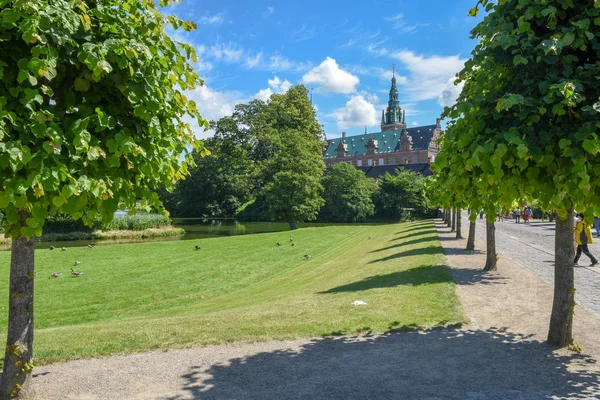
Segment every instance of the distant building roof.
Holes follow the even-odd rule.
[[[399,140],[403,133],[401,130],[391,130],[391,131],[371,133],[327,140],[328,144],[327,148],[324,154],[324,158],[336,158],[337,154],[336,150],[341,140],[343,144],[347,145],[347,157],[363,155],[367,155],[367,151],[366,145],[371,135],[378,145],[377,153],[389,153],[399,151]],[[412,138],[413,150],[418,150],[427,149],[437,126],[436,124],[411,128],[407,128],[408,133]]]
[[[419,164],[390,165],[378,166],[360,166],[356,168],[364,172],[367,177],[375,178],[376,179],[388,173],[395,175],[396,169],[401,168],[412,171],[420,173],[424,176],[431,176],[430,164],[426,163],[421,163]]]

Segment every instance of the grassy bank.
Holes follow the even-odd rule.
[[[133,244],[87,248],[73,248],[66,251],[36,250],[36,356],[41,363],[78,358],[204,344],[388,331],[394,329],[437,326],[455,323],[463,319],[449,269],[444,265],[441,247],[431,222],[386,225],[367,225],[306,228],[292,233],[296,245],[291,247],[288,232],[186,241]],[[5,341],[8,289],[8,268],[0,269],[1,341]],[[79,277],[71,277],[69,272],[76,259],[82,262],[77,268],[85,273]],[[10,253],[0,253],[0,264],[8,266]],[[53,280],[47,277],[57,270],[64,275]],[[352,306],[354,300],[366,301],[366,306]],[[198,252],[194,248],[196,243],[202,247]]]

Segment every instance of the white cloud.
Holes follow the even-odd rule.
[[[392,29],[399,30],[405,33],[413,33],[420,27],[426,27],[430,25],[429,23],[419,23],[408,25],[402,13],[398,13],[392,16],[384,18],[387,22],[388,21],[392,22]]]
[[[411,125],[413,126],[417,126],[420,124],[416,121],[413,121]]]
[[[438,98],[438,103],[445,107],[450,107],[454,105],[464,86],[464,82],[462,82],[458,85],[454,84],[456,78],[453,77],[448,80],[445,90],[442,93]]]
[[[265,101],[269,100],[270,96],[275,93],[284,93],[288,91],[292,87],[292,83],[287,80],[282,80],[276,76],[272,79],[268,79],[268,88],[260,90],[255,96],[255,98]]]
[[[338,64],[334,59],[327,57],[319,66],[312,69],[302,77],[302,82],[306,84],[315,84],[320,86],[320,90],[324,92],[339,93],[349,94],[355,91],[355,88],[360,82],[359,78],[339,68]]]
[[[200,115],[206,120],[217,120],[233,113],[235,105],[247,101],[241,93],[234,91],[224,91],[222,92],[214,90],[206,86],[201,86],[192,91],[186,92],[186,96],[190,99],[195,101]],[[196,120],[187,120],[198,137],[207,137],[212,135],[212,131],[205,131],[199,127]]]
[[[303,41],[308,40],[316,36],[316,28],[314,27],[310,27],[306,24],[303,24],[301,28],[296,31],[291,33],[291,38],[292,42],[299,42]]]
[[[263,16],[266,17],[267,17],[273,14],[275,10],[274,7],[270,6],[268,6],[263,13]]]
[[[244,65],[249,68],[254,68],[258,66],[262,61],[262,52],[260,52],[253,55],[246,55]]]
[[[208,13],[205,14],[196,21],[201,24],[212,25],[219,25],[223,23],[224,21],[224,14],[223,12],[212,15]]]
[[[231,42],[227,43],[228,44],[220,43],[216,44],[210,47],[210,50],[207,50],[207,54],[208,54],[218,61],[223,61],[231,63],[239,62],[244,56],[244,50],[236,44]]]
[[[337,119],[337,125],[339,129],[345,129],[353,127],[375,126],[378,124],[377,113],[374,105],[367,100],[361,95],[356,95],[351,97],[343,108],[340,108],[333,112],[333,116]]]
[[[448,84],[453,78],[463,67],[467,59],[461,59],[459,55],[449,56],[443,56],[435,55],[427,57],[428,56],[417,55],[411,51],[403,50],[392,55],[392,57],[400,61],[403,65],[410,73],[410,85],[406,90],[411,101],[415,102],[433,99],[438,99],[439,104],[447,103],[450,99],[455,100],[454,91],[457,89]]]

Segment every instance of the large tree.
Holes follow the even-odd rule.
[[[362,221],[374,215],[375,209],[372,199],[373,194],[378,190],[377,183],[371,178],[366,177],[363,171],[360,171],[351,164],[342,162],[333,165],[326,173],[323,177],[322,182],[324,189],[325,206],[320,210],[319,219],[336,222],[353,222]]]
[[[193,24],[174,17],[161,15],[154,1],[138,0],[71,1],[67,0],[9,1],[0,1],[0,171],[2,178],[0,193],[0,211],[7,215],[4,224],[7,235],[13,238],[10,278],[8,334],[0,398],[24,398],[31,395],[31,376],[33,349],[34,236],[42,233],[45,220],[49,214],[64,213],[90,224],[98,218],[109,221],[118,209],[135,209],[140,203],[161,210],[162,206],[154,189],[164,184],[169,188],[186,174],[192,160],[190,150],[202,150],[202,143],[197,141],[185,119],[189,115],[205,126],[194,103],[186,98],[185,91],[203,84],[187,60],[196,58],[192,47],[172,41],[165,32],[166,27],[193,29]],[[160,6],[166,6],[172,1],[160,0]]]
[[[285,94],[273,94],[267,106],[260,116],[257,126],[260,132],[259,138],[260,148],[266,158],[261,163],[261,175],[262,183],[259,195],[267,215],[277,219],[282,218],[288,222],[291,230],[296,229],[296,222],[315,219],[324,202],[321,195],[323,189],[320,180],[325,168],[322,159],[322,128],[316,117],[316,113],[308,97],[308,91],[303,85],[290,88]]]
[[[600,67],[600,2],[561,0],[547,1],[525,0],[480,0],[477,5],[484,8],[487,14],[471,33],[479,42],[459,76],[464,87],[456,105],[449,111],[449,116],[457,120],[455,127],[458,154],[466,160],[466,167],[476,169],[483,185],[478,186],[478,191],[484,198],[491,193],[500,207],[508,209],[514,201],[523,198],[536,199],[545,211],[557,210],[555,252],[555,285],[553,306],[548,337],[550,343],[562,346],[572,343],[572,325],[574,301],[573,246],[573,209],[588,211],[600,212],[597,200],[600,196],[600,141],[596,132],[600,126],[598,115],[600,108],[600,82],[597,78]],[[478,9],[474,8],[469,14],[476,15]]]

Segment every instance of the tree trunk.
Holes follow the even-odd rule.
[[[554,296],[549,331],[547,340],[551,344],[563,347],[573,343],[572,330],[572,324],[575,304],[574,297],[575,292],[574,285],[574,245],[573,240],[574,212],[572,207],[568,212],[566,220],[562,220],[558,215],[556,219],[555,242],[555,261]]]
[[[457,209],[456,212],[456,238],[460,239],[462,238],[462,234],[461,229],[462,231],[461,214],[461,209]]]
[[[470,221],[468,239],[466,249],[467,250],[473,251],[475,248],[474,243],[475,245],[475,236],[476,222]]]
[[[290,226],[290,230],[296,230],[297,228],[297,227],[292,214],[290,213],[286,213],[286,217],[289,225]]]
[[[12,241],[9,302],[8,330],[3,373],[0,388],[0,399],[26,399],[34,397],[31,379],[31,374],[33,354],[33,323],[34,311],[33,307],[34,293],[34,241],[21,237]]]
[[[456,213],[456,209],[454,207],[451,211],[452,215],[451,228],[451,232],[454,232],[456,229],[456,217],[457,217]]]
[[[448,228],[449,227],[450,229],[451,225],[451,221],[452,223],[451,218],[452,220],[451,215],[451,211],[449,208],[447,211],[447,218],[446,223]]]
[[[486,253],[487,251],[486,259],[486,263],[484,269],[486,271],[493,271],[497,269],[497,257],[495,245],[495,226],[493,222],[486,221]]]

